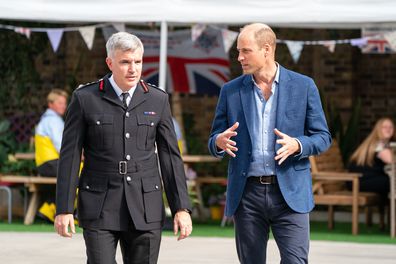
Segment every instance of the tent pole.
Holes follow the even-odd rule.
[[[167,47],[168,33],[168,29],[167,22],[165,21],[161,21],[160,51],[159,75],[159,87],[164,90],[166,90],[167,60]]]

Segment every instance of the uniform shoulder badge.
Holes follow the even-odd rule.
[[[144,80],[140,80],[141,86],[142,84],[144,91],[147,93],[148,92],[150,87],[154,88],[163,92],[165,93],[167,92],[163,90],[157,86],[153,84],[145,82]]]
[[[101,89],[102,86],[102,89],[103,89],[103,79],[100,79],[98,80],[84,84],[80,84],[77,88],[77,89],[81,89],[91,85],[94,84],[99,83],[99,85],[102,85],[101,87],[99,88]]]

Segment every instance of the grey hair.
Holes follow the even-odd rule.
[[[135,51],[139,49],[143,52],[144,52],[144,48],[142,43],[140,39],[136,36],[132,34],[125,32],[119,32],[114,34],[107,40],[106,46],[107,56],[112,58],[113,57],[116,50],[127,51],[132,50],[130,51]]]

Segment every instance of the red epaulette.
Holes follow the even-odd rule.
[[[104,90],[104,81],[102,78],[99,83],[99,90],[102,91]]]
[[[141,79],[140,82],[142,86],[145,93],[148,93],[149,91],[148,85],[146,84],[144,80]]]

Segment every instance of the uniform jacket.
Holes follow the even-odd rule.
[[[190,208],[182,159],[179,152],[171,116],[168,95],[163,91],[140,82],[139,83],[128,107],[124,107],[108,80],[109,75],[99,81],[79,88],[74,92],[66,114],[65,125],[58,169],[57,196],[57,214],[73,212],[76,190],[78,186],[78,215],[80,226],[87,228],[95,228],[111,230],[126,230],[131,223],[139,230],[148,230],[161,228],[164,218],[161,175],[164,187],[172,213],[175,214],[179,209]],[[84,167],[80,177],[78,177],[82,148],[84,152]],[[155,142],[158,150],[158,156],[155,152]]]
[[[328,129],[317,88],[311,78],[288,70],[280,66],[280,70],[276,116],[276,128],[282,132],[299,140],[302,146],[302,154],[294,156],[290,156],[280,165],[276,164],[276,174],[280,189],[285,200],[291,209],[297,212],[304,213],[311,211],[314,205],[312,190],[312,182],[310,170],[309,156],[318,154],[326,150],[331,145],[331,136]],[[228,183],[227,192],[226,215],[230,216],[234,214],[240,202],[248,175],[247,174],[252,153],[251,125],[255,120],[250,120],[254,105],[252,76],[244,75],[225,84],[221,90],[210,137],[208,143],[210,153],[215,156],[222,157],[224,152],[220,154],[217,150],[215,142],[217,135],[239,121],[239,126],[236,130],[238,134],[231,139],[236,141],[238,149],[235,158],[230,158],[228,169]],[[280,145],[275,143],[275,151],[279,149]]]

